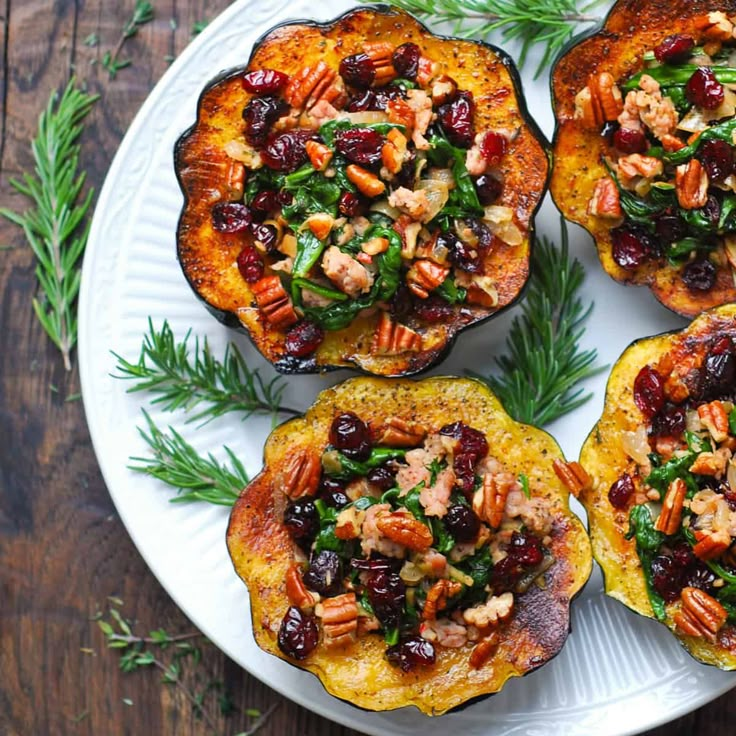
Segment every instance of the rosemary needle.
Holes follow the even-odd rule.
[[[561,220],[561,248],[557,249],[549,239],[542,238],[536,243],[532,258],[532,274],[520,317],[514,318],[506,343],[508,354],[495,359],[501,375],[476,376],[489,384],[507,410],[516,420],[531,424],[544,425],[580,406],[592,396],[575,387],[579,382],[602,371],[605,367],[596,367],[597,353],[595,349],[583,351],[578,344],[584,332],[583,324],[592,310],[592,304],[586,308],[578,296],[584,277],[584,270],[579,261],[570,258],[567,228]]]

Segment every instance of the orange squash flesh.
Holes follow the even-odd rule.
[[[595,481],[591,488],[581,493],[580,499],[587,511],[594,556],[604,572],[606,593],[641,615],[651,618],[655,616],[648,597],[644,575],[634,539],[628,540],[624,536],[629,530],[629,509],[614,509],[608,498],[609,488],[625,471],[630,461],[622,445],[623,432],[634,431],[644,419],[633,398],[633,384],[640,370],[646,365],[656,364],[663,355],[670,353],[676,363],[704,350],[716,335],[728,335],[736,339],[736,305],[727,305],[709,311],[700,316],[686,329],[636,341],[622,355],[612,370],[607,387],[603,414],[585,441],[580,454],[580,462]],[[736,625],[726,624],[719,632],[717,641],[713,643],[702,637],[687,636],[677,629],[671,617],[677,606],[667,605],[666,624],[689,652],[698,660],[727,670],[736,669]]]
[[[249,588],[255,639],[262,649],[316,674],[329,693],[362,708],[380,711],[411,705],[430,715],[439,715],[475,697],[498,692],[509,678],[526,674],[553,658],[562,648],[570,628],[569,608],[571,599],[580,591],[589,576],[592,563],[589,541],[580,520],[569,510],[568,492],[552,470],[552,462],[563,455],[552,437],[538,429],[512,421],[486,386],[474,380],[440,377],[420,381],[355,378],[323,392],[304,416],[283,424],[270,435],[265,448],[264,469],[243,492],[233,509],[226,540],[236,570]],[[285,498],[279,479],[280,468],[301,448],[321,453],[327,445],[330,426],[335,415],[351,410],[368,423],[379,425],[389,417],[398,417],[408,422],[419,422],[432,433],[447,423],[460,420],[484,433],[494,456],[500,457],[509,473],[528,475],[532,495],[549,498],[554,519],[549,546],[556,561],[544,575],[544,585],[534,585],[519,599],[512,619],[501,631],[500,645],[490,661],[479,669],[469,667],[469,649],[437,648],[437,663],[432,667],[419,667],[405,674],[387,662],[383,637],[373,632],[340,649],[327,650],[320,646],[305,660],[298,663],[287,658],[278,648],[277,636],[281,620],[289,605],[285,589],[285,574],[293,560],[294,545],[282,523]]]
[[[680,278],[681,268],[670,265],[663,259],[649,262],[633,270],[627,270],[618,265],[612,257],[611,222],[588,213],[588,205],[598,180],[608,175],[602,158],[611,151],[600,131],[591,129],[575,116],[575,97],[586,85],[591,74],[609,71],[619,83],[641,70],[643,52],[654,50],[668,35],[683,34],[702,41],[702,33],[696,29],[694,19],[711,11],[723,10],[732,16],[736,11],[736,2],[725,0],[619,0],[612,9],[601,30],[573,44],[557,61],[551,79],[553,103],[557,125],[553,143],[554,166],[550,187],[555,203],[566,218],[583,226],[595,239],[600,261],[605,271],[617,281],[627,284],[648,286],[663,305],[681,315],[692,317],[707,309],[736,300],[736,287],[729,263],[718,263],[716,283],[708,292],[690,290]]]
[[[397,10],[374,8],[354,10],[328,24],[302,22],[281,26],[268,33],[255,47],[247,67],[228,72],[208,85],[199,99],[197,122],[177,143],[174,164],[186,199],[178,227],[178,258],[192,289],[222,323],[246,332],[263,355],[282,373],[307,373],[351,366],[378,375],[397,376],[414,374],[433,365],[446,355],[460,330],[479,323],[515,302],[528,278],[534,214],[546,190],[549,163],[544,138],[526,112],[519,77],[511,61],[503,52],[483,43],[435,36],[412,17]],[[517,130],[501,165],[506,186],[497,204],[511,208],[524,237],[520,245],[510,246],[498,240],[484,259],[484,273],[492,279],[498,293],[498,303],[492,307],[464,304],[454,306],[449,317],[434,325],[414,318],[410,326],[422,335],[421,351],[390,355],[373,354],[370,345],[380,317],[376,312],[359,316],[347,328],[330,332],[314,354],[298,359],[285,352],[285,332],[269,325],[255,306],[252,290],[233,265],[243,243],[239,236],[215,231],[210,221],[213,204],[229,199],[228,176],[232,162],[225,152],[226,143],[243,140],[244,125],[241,113],[251,96],[244,90],[240,80],[246,70],[269,68],[292,74],[321,59],[337,70],[341,58],[360,51],[365,40],[389,41],[397,45],[412,41],[464,90],[472,91],[476,103],[475,130]]]

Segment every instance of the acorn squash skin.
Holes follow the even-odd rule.
[[[552,471],[552,461],[562,455],[557,443],[545,432],[513,421],[486,387],[476,380],[440,377],[420,381],[355,378],[322,392],[304,416],[281,425],[270,436],[265,447],[263,471],[244,489],[232,512],[227,535],[228,548],[236,570],[249,588],[255,639],[263,650],[297,665],[278,649],[277,638],[280,622],[289,604],[283,580],[293,557],[294,544],[281,522],[286,499],[276,480],[280,466],[298,449],[308,447],[319,452],[325,448],[332,419],[341,412],[352,411],[366,421],[379,423],[389,416],[420,422],[432,432],[449,422],[461,420],[485,433],[492,450],[512,473],[527,473],[533,493],[543,493],[553,500],[554,522],[550,547],[556,561],[545,575],[545,588],[534,585],[519,600],[512,619],[501,632],[501,643],[493,658],[477,671],[468,665],[468,649],[438,648],[436,665],[404,673],[386,660],[384,639],[375,633],[363,636],[343,649],[327,650],[320,646],[298,665],[316,675],[331,694],[364,709],[379,711],[411,705],[430,715],[439,715],[472,699],[497,692],[510,677],[522,676],[544,664],[561,650],[570,629],[569,607],[571,599],[579,593],[590,575],[592,561],[589,542],[581,521],[569,510],[567,490]]]
[[[633,401],[633,387],[636,376],[644,365],[655,363],[664,354],[674,349],[684,354],[695,351],[715,334],[724,334],[736,339],[736,305],[725,305],[702,314],[685,329],[638,340],[627,348],[612,369],[607,386],[603,414],[588,436],[582,448],[579,461],[594,480],[591,487],[581,493],[579,499],[586,509],[594,556],[604,574],[606,593],[642,616],[655,618],[647,593],[644,575],[634,539],[626,540],[624,536],[629,529],[628,509],[616,510],[608,500],[608,490],[627,467],[628,458],[621,445],[622,432],[633,430],[642,420],[642,414]],[[699,661],[728,670],[736,669],[736,626],[728,624],[721,629],[715,645],[702,638],[687,636],[677,630],[669,615],[665,623],[689,653]]]
[[[694,25],[694,18],[710,11],[722,10],[731,14],[736,13],[736,2],[732,0],[619,0],[611,10],[600,29],[574,40],[558,57],[551,76],[551,90],[556,122],[553,144],[554,166],[549,189],[557,206],[567,219],[583,226],[595,239],[600,261],[605,271],[617,281],[631,285],[646,285],[663,305],[674,312],[687,317],[693,317],[705,310],[736,300],[736,289],[730,269],[727,265],[718,269],[715,286],[707,292],[694,292],[688,289],[679,275],[679,268],[656,262],[647,263],[633,271],[621,268],[612,258],[611,225],[603,219],[588,214],[587,208],[597,180],[608,174],[601,158],[608,147],[599,132],[587,129],[574,116],[575,94],[584,88],[591,73],[607,71],[618,81],[642,70],[641,55],[657,46],[664,38],[673,34],[700,36]]]
[[[384,5],[353,9],[331,22],[295,21],[278,26],[266,33],[255,45],[247,66],[224,72],[205,87],[198,101],[197,121],[176,143],[174,154],[175,169],[185,200],[177,231],[177,255],[186,280],[211,313],[225,325],[246,333],[265,358],[281,373],[314,373],[349,367],[367,373],[389,376],[408,376],[428,369],[446,357],[460,331],[481,323],[515,303],[527,283],[534,232],[534,216],[546,191],[550,166],[548,143],[527,110],[517,69],[506,53],[486,43],[437,36],[408,14]],[[455,78],[461,89],[474,91],[476,106],[476,130],[519,126],[519,131],[501,165],[507,183],[497,204],[510,207],[525,230],[523,244],[511,247],[500,241],[485,258],[485,273],[495,279],[499,300],[495,308],[460,303],[442,324],[419,325],[424,339],[421,352],[382,356],[369,353],[379,315],[360,316],[344,329],[326,333],[325,340],[313,354],[303,358],[288,356],[284,348],[284,333],[269,327],[258,313],[249,284],[245,283],[233,263],[243,243],[237,235],[217,232],[212,227],[209,214],[214,203],[227,199],[226,177],[230,162],[223,149],[226,142],[243,137],[242,111],[250,96],[239,81],[247,69],[272,68],[290,73],[321,57],[336,66],[340,58],[360,50],[362,39],[415,41],[430,57],[443,63],[443,71]],[[473,58],[473,66],[464,61]]]

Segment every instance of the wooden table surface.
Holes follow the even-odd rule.
[[[202,735],[211,733],[180,692],[161,684],[159,674],[151,670],[121,673],[116,652],[106,649],[103,635],[90,618],[112,595],[122,599],[121,613],[138,622],[141,631],[162,627],[174,634],[193,629],[148,570],[119,519],[100,475],[80,401],[64,401],[80,391],[76,366],[69,374],[35,319],[30,303],[36,288],[33,257],[19,230],[0,218],[0,357],[0,729],[2,736],[89,735]],[[98,192],[111,159],[134,115],[170,61],[188,44],[194,23],[212,18],[229,4],[228,0],[154,0],[155,19],[126,44],[123,55],[134,62],[112,82],[100,63],[105,50],[115,46],[135,0],[4,0],[0,5],[2,39],[0,121],[0,205],[22,210],[25,201],[11,190],[7,180],[32,166],[29,143],[50,93],[64,86],[72,73],[100,96],[84,133],[82,159],[90,183]],[[236,713],[224,718],[216,708],[217,734],[239,734],[250,722],[244,711],[279,705],[259,731],[260,736],[355,736],[355,732],[327,721],[283,699],[210,646],[198,668],[205,680],[221,680],[233,697]],[[659,736],[723,736],[734,733],[736,698],[728,694],[703,709],[650,733]],[[92,33],[99,42],[88,46]]]

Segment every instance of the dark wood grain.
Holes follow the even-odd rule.
[[[30,305],[35,289],[33,258],[19,231],[0,218],[0,265],[0,673],[0,734],[11,736],[44,736],[56,734],[198,736],[210,733],[180,693],[162,684],[156,671],[121,674],[116,653],[106,650],[102,634],[89,619],[113,595],[123,599],[122,611],[145,631],[158,626],[179,634],[193,628],[146,568],[118,518],[106,490],[92,450],[81,401],[64,401],[79,391],[78,373],[64,371],[60,357],[37,324]],[[92,185],[99,189],[115,150],[138,108],[170,62],[188,43],[194,22],[212,18],[229,4],[228,0],[155,0],[156,19],[125,45],[122,56],[135,62],[112,82],[100,64],[104,52],[115,45],[135,0],[0,0],[0,104],[0,205],[21,210],[25,202],[11,190],[7,179],[32,166],[29,144],[39,114],[52,91],[60,89],[73,73],[100,97],[84,134],[82,159]],[[244,710],[279,705],[259,734],[263,736],[355,736],[356,732],[326,721],[282,698],[210,647],[199,669],[205,679],[222,681],[233,698],[237,713],[226,719],[215,709],[219,735],[245,730]],[[736,720],[736,699],[727,695],[706,708],[652,732],[650,736],[727,736]]]

